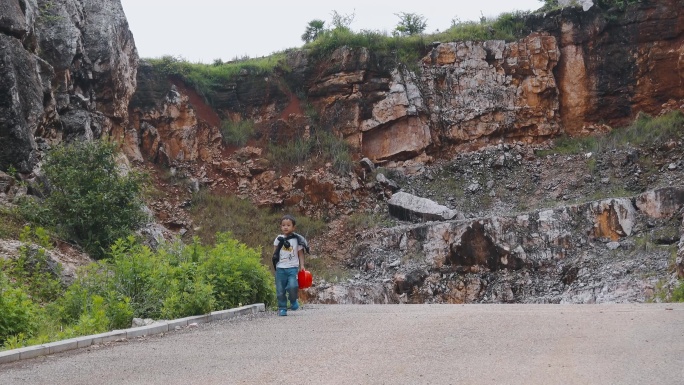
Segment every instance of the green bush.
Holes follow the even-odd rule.
[[[25,335],[30,335],[34,333],[37,327],[35,317],[37,310],[37,306],[21,288],[13,288],[4,272],[0,271],[0,344],[4,345],[7,339],[20,334]]]
[[[206,251],[206,260],[203,265],[208,280],[214,288],[216,301],[219,308],[230,308],[252,303],[263,302],[268,306],[274,303],[275,291],[272,277],[268,269],[260,263],[260,252],[234,240],[229,233],[219,233],[217,237],[216,247]]]
[[[226,121],[222,122],[221,129],[224,143],[228,144],[232,144],[240,147],[244,146],[253,135],[255,131],[254,122],[250,120],[244,120],[238,122]]]
[[[684,280],[680,280],[677,287],[674,289],[671,297],[671,301],[674,302],[684,302]]]
[[[106,257],[106,251],[117,239],[126,237],[146,221],[141,197],[143,179],[141,175],[135,172],[121,173],[115,161],[115,144],[98,141],[96,142],[82,142],[56,147],[48,153],[43,168],[47,182],[46,186],[48,194],[41,204],[29,201],[23,205],[24,214],[34,222],[52,227],[63,237],[79,244],[96,259]]]
[[[19,249],[19,254],[18,258],[0,259],[0,268],[12,279],[14,287],[19,287],[31,297],[35,303],[49,303],[62,295],[64,288],[60,280],[61,272],[61,265],[48,260],[45,247],[49,247],[50,239],[45,230],[39,227],[34,231],[27,225],[19,236],[22,243]]]
[[[353,159],[351,153],[351,146],[343,139],[337,137],[328,131],[324,130],[315,130],[310,138],[306,138],[299,137],[291,141],[283,143],[269,143],[268,148],[267,158],[272,165],[279,169],[289,168],[304,164],[306,162],[318,160],[323,163],[329,162],[333,165],[333,170],[339,174],[345,174],[353,170]]]

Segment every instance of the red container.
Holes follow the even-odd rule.
[[[298,274],[298,284],[300,289],[303,289],[308,288],[312,286],[312,282],[313,280],[311,272],[310,272],[306,270],[300,270]]]

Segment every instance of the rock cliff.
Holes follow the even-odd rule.
[[[565,134],[576,136],[607,132],[631,122],[641,111],[653,115],[684,108],[684,0],[642,1],[625,9],[567,8],[528,17],[525,36],[517,40],[434,42],[424,47],[415,62],[400,62],[394,54],[344,46],[322,57],[307,50],[292,50],[272,74],[246,68],[229,81],[194,90],[181,76],[162,73],[146,62],[139,63],[133,38],[118,0],[5,0],[0,3],[0,170],[18,169],[25,179],[33,177],[44,151],[57,142],[113,137],[136,165],[157,172],[160,165],[187,178],[186,185],[169,187],[165,196],[150,204],[165,227],[185,235],[194,228],[187,209],[192,193],[203,189],[251,200],[257,206],[294,211],[332,221],[319,249],[357,273],[345,283],[321,281],[306,293],[313,302],[609,302],[646,300],[673,271],[684,277],[684,240],[681,229],[683,172],[682,137],[652,148],[617,150],[601,155],[557,156],[540,154],[549,139]],[[284,168],[268,157],[269,144],[310,137],[318,129],[350,143],[355,169],[338,171],[331,162],[309,162]],[[439,223],[401,224],[397,228],[354,233],[355,243],[341,245],[335,239],[353,236],[338,223],[351,214],[403,210],[414,201],[422,207],[404,218],[445,219]],[[244,147],[223,142],[222,122],[254,121],[256,131]],[[396,181],[377,173],[376,165],[392,171]],[[2,186],[2,195],[15,188],[11,176]],[[679,239],[678,257],[669,255]],[[611,199],[588,199],[598,193]],[[386,202],[399,191],[390,207]]]
[[[40,153],[54,143],[80,138],[91,139],[110,134],[122,139],[128,127],[128,104],[136,88],[137,51],[119,0],[100,1],[96,0],[4,0],[0,6],[0,83],[0,168],[6,170],[11,166],[28,175],[40,160]]]

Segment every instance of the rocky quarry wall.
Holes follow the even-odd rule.
[[[375,208],[399,189],[388,180],[367,181],[366,176],[376,164],[415,172],[436,158],[449,159],[465,151],[503,142],[536,143],[561,134],[581,135],[625,125],[641,111],[653,114],[684,107],[684,0],[643,1],[625,11],[569,8],[529,18],[530,34],[514,42],[496,41],[437,42],[426,49],[416,66],[398,64],[392,57],[361,48],[341,47],[322,60],[301,49],[289,53],[286,65],[268,77],[245,70],[233,83],[216,85],[203,96],[176,78],[168,78],[144,63],[140,67],[134,42],[119,0],[3,0],[0,4],[0,169],[17,168],[25,178],[33,178],[43,152],[57,142],[112,136],[118,140],[131,161],[188,168],[193,191],[203,186],[219,193],[237,194],[267,208],[287,206],[308,215],[342,215]],[[459,212],[442,222],[395,228],[365,241],[350,259],[359,276],[345,285],[322,283],[308,293],[311,299],[326,302],[562,302],[641,301],[654,288],[657,278],[634,278],[636,273],[666,275],[662,258],[649,258],[646,252],[627,260],[609,258],[640,251],[629,231],[662,219],[638,204],[641,200],[662,205],[664,195],[681,205],[681,191],[675,188],[628,199],[617,199],[516,215],[465,219]],[[271,169],[262,151],[268,141],[306,136],[313,125],[302,104],[307,103],[317,112],[317,124],[353,144],[356,159],[368,158],[369,168],[337,176],[328,165],[309,171],[299,166],[282,174]],[[259,129],[260,137],[242,149],[227,149],[221,142],[220,121],[253,119]],[[157,206],[166,216],[186,203],[170,200]],[[172,229],[191,227],[187,220],[168,219]],[[683,247],[674,263],[682,276]],[[612,273],[615,285],[595,278]],[[593,252],[596,248],[616,253]]]

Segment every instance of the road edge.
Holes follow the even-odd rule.
[[[94,335],[77,337],[69,339],[4,351],[0,352],[0,364],[9,363],[86,347],[107,342],[164,333],[176,330],[176,328],[185,327],[194,323],[198,324],[234,318],[240,316],[265,312],[265,304],[257,303],[227,310],[215,311],[207,314],[166,321],[160,321],[150,325],[113,331]]]

